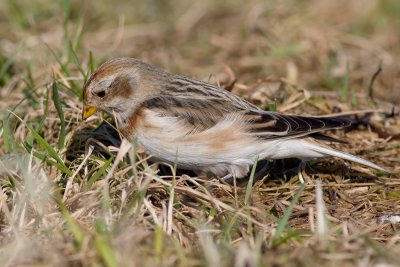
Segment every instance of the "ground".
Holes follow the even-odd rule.
[[[400,249],[398,229],[400,218],[400,124],[398,116],[400,99],[400,16],[400,5],[397,0],[265,1],[213,0],[197,1],[95,1],[3,0],[0,4],[0,266],[371,266],[398,266]],[[223,183],[216,177],[200,177],[165,166],[161,168],[136,151],[129,142],[121,141],[111,125],[113,120],[103,113],[87,121],[81,121],[82,86],[92,71],[106,59],[118,56],[136,57],[174,73],[220,85],[263,108],[296,114],[326,115],[335,113],[348,116],[354,122],[351,128],[325,133],[344,142],[331,145],[379,164],[393,173],[383,173],[338,159],[308,162],[303,173],[305,184],[300,183],[297,170],[299,162],[295,160],[278,161],[261,177],[230,184]]]

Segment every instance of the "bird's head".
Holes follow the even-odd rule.
[[[153,72],[157,69],[145,63],[133,58],[116,58],[108,61],[101,65],[90,77],[84,86],[83,95],[83,104],[82,119],[90,118],[96,111],[103,111],[115,117],[119,120],[126,118],[136,110],[143,101],[153,94],[156,87],[151,84]]]

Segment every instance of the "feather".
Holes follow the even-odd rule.
[[[364,165],[386,173],[390,172],[386,169],[380,166],[369,161],[345,152],[339,151],[329,147],[316,144],[308,142],[306,142],[305,147],[306,148],[316,152],[320,153],[326,157],[330,156],[335,157],[337,157],[350,161]]]
[[[286,115],[275,112],[256,110],[258,111],[249,111],[246,115],[249,122],[249,131],[257,135],[260,139],[269,140],[273,140],[279,138],[295,138],[310,135],[321,131],[342,128],[350,125],[350,121],[341,117],[309,117],[293,115]]]
[[[320,143],[308,137],[300,139],[299,138],[293,139],[281,140],[277,140],[267,143],[264,147],[265,152],[261,154],[261,158],[278,159],[289,158],[293,157],[305,160],[324,157],[337,157],[354,162],[388,173],[389,171],[376,164],[348,153],[339,151],[328,146]]]

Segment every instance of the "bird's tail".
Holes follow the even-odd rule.
[[[330,156],[337,157],[354,162],[370,167],[383,172],[390,173],[388,170],[380,166],[369,161],[350,154],[336,150],[332,148],[325,146],[323,146],[316,144],[306,142],[309,149],[313,151],[321,154],[325,156]]]

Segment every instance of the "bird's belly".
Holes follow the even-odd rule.
[[[262,152],[264,148],[260,141],[255,138],[247,132],[243,126],[243,122],[239,119],[228,117],[222,120],[210,128],[205,130],[199,131],[183,123],[179,118],[160,116],[151,111],[146,111],[141,121],[137,123],[135,130],[137,141],[146,153],[159,161],[175,164],[183,168],[197,170],[208,171],[220,176],[225,175],[228,173],[236,172],[238,176],[244,176],[249,165],[253,164],[255,160]]]
[[[257,141],[242,134],[238,133],[220,133],[206,132],[188,135],[169,131],[168,128],[162,128],[154,129],[150,131],[138,128],[136,132],[137,141],[146,153],[158,161],[176,164],[181,168],[211,172],[219,176],[223,176],[232,172],[232,169],[241,169],[243,173],[237,176],[244,176],[247,172],[248,166],[254,163],[254,161],[261,152],[261,147]]]
[[[137,135],[137,141],[147,154],[151,155],[155,158],[169,162],[174,163],[174,162],[187,165],[200,166],[214,165],[216,164],[232,162],[239,159],[243,159],[252,158],[253,152],[245,152],[249,150],[242,146],[242,142],[238,144],[231,140],[219,140],[219,141],[207,139],[199,140],[192,140],[189,138],[179,138],[172,140],[168,137],[162,138],[156,136],[152,136],[148,134],[145,136],[139,133]]]

